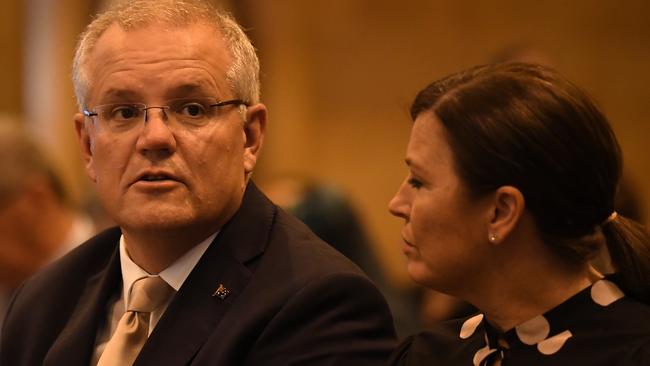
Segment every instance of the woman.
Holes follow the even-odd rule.
[[[430,288],[464,299],[478,308],[481,313],[470,318],[444,323],[435,329],[406,339],[392,357],[392,365],[650,365],[650,252],[648,236],[641,226],[615,213],[613,205],[621,170],[621,150],[605,117],[582,91],[549,69],[525,64],[501,64],[477,67],[434,82],[419,93],[410,109],[414,124],[406,156],[409,174],[389,206],[391,213],[405,220],[402,232],[408,272],[414,280]],[[605,244],[617,273],[604,277],[589,264]]]

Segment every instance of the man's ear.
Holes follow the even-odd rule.
[[[79,144],[82,157],[85,163],[85,168],[87,174],[94,183],[96,180],[96,176],[94,168],[93,157],[93,148],[91,139],[88,131],[88,127],[85,122],[86,120],[84,115],[80,113],[76,113],[74,116],[74,121],[75,129]]]
[[[248,177],[253,170],[256,164],[257,158],[262,147],[267,121],[267,109],[265,105],[260,103],[247,107],[246,114],[246,119],[244,122],[244,135],[245,139],[244,152],[244,165],[245,173]]]
[[[512,186],[500,186],[494,194],[494,199],[490,215],[490,221],[488,225],[488,229],[487,238],[490,243],[497,245],[501,243],[516,229],[525,210],[525,200],[523,194],[516,188]]]

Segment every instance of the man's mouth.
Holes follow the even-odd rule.
[[[133,183],[134,184],[139,182],[146,183],[170,183],[177,182],[182,183],[182,180],[177,176],[170,172],[166,171],[147,171],[141,173]]]
[[[139,178],[141,179],[138,180],[144,181],[151,182],[169,180],[176,180],[171,177],[166,175],[145,175]]]

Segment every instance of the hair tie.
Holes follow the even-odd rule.
[[[604,226],[612,222],[618,217],[618,213],[615,211],[614,211],[602,222],[601,226]]]

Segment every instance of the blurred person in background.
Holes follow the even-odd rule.
[[[0,322],[2,321],[9,298],[13,292],[24,280],[46,264],[61,256],[96,233],[93,222],[88,215],[77,209],[70,203],[60,179],[40,146],[15,118],[4,116],[0,118],[0,187]]]
[[[615,211],[615,199],[623,166],[620,148],[607,119],[583,91],[547,67],[514,63],[476,67],[433,82],[418,94],[410,109],[414,123],[406,155],[409,174],[389,205],[390,213],[405,220],[402,232],[408,272],[416,282],[467,301],[479,309],[479,315],[443,323],[431,330],[406,339],[392,356],[392,365],[600,365],[650,365],[650,240],[644,227]],[[609,248],[614,275],[603,276],[590,263],[602,246]]]
[[[79,109],[73,120],[86,169],[109,216],[119,225],[97,235],[31,279],[18,290],[7,314],[0,347],[0,364],[16,366],[49,365],[91,365],[107,366],[142,365],[383,365],[396,341],[390,311],[380,291],[357,266],[316,237],[305,225],[276,206],[256,187],[251,178],[263,143],[267,120],[267,107],[260,102],[259,61],[255,49],[239,24],[228,14],[201,0],[137,0],[119,2],[94,18],[81,36],[76,50],[73,74]]]

